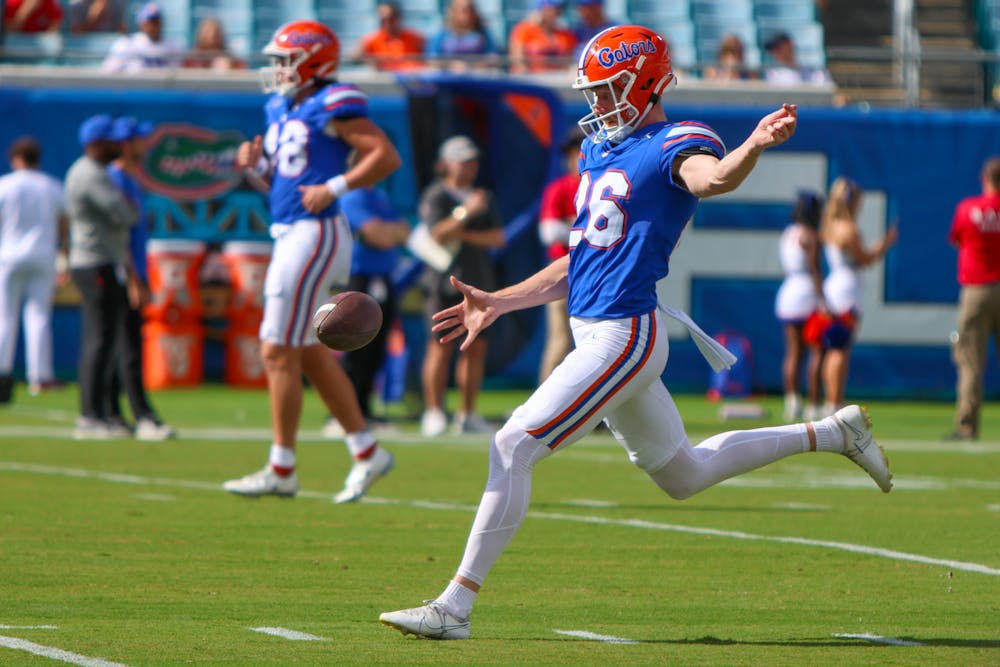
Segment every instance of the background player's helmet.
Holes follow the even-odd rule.
[[[675,83],[666,41],[655,32],[642,26],[626,25],[607,28],[593,37],[580,54],[574,88],[583,92],[592,112],[579,120],[579,124],[597,143],[607,140],[618,142],[627,137],[644,118],[666,88]],[[598,112],[597,104],[598,92],[610,91],[614,106],[608,110],[606,102]]]
[[[332,75],[338,67],[340,52],[339,40],[334,32],[321,23],[314,21],[292,21],[280,27],[262,51],[271,58],[271,66],[262,68],[261,73],[264,93],[276,92],[287,97],[292,97],[315,78]]]

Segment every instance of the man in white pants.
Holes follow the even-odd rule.
[[[41,147],[33,137],[22,137],[12,144],[9,155],[12,172],[0,178],[0,404],[9,402],[12,396],[14,359],[19,325],[23,313],[27,381],[34,392],[54,383],[52,341],[52,298],[57,275],[56,260],[60,239],[65,238],[66,228],[63,191],[59,181],[39,170]]]

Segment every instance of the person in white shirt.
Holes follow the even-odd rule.
[[[103,71],[133,73],[151,69],[177,67],[181,65],[183,52],[180,47],[162,39],[163,25],[162,10],[158,4],[151,2],[142,6],[136,14],[137,32],[119,37],[113,42],[108,55],[102,66]]]
[[[35,393],[55,384],[52,343],[52,310],[53,292],[57,277],[56,260],[58,247],[67,234],[63,190],[59,181],[39,170],[41,151],[39,143],[32,137],[22,137],[12,144],[9,153],[12,172],[0,178],[0,404],[9,402],[12,398],[14,357],[22,314],[25,338],[26,373],[31,392]]]

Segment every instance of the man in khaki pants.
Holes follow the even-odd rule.
[[[973,440],[979,436],[979,418],[983,396],[983,383],[990,335],[1000,344],[1000,157],[992,157],[985,162],[981,174],[982,194],[964,199],[957,205],[948,239],[958,249],[958,281],[961,286],[958,315],[958,337],[953,346],[953,356],[958,372],[955,430],[948,438],[959,440]]]

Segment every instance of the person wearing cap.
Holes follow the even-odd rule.
[[[565,172],[546,186],[543,191],[539,216],[539,237],[546,250],[546,255],[551,262],[568,255],[570,232],[577,216],[575,200],[580,181],[578,166],[580,149],[585,134],[575,125],[564,139],[561,148]],[[557,299],[546,304],[546,334],[538,380],[543,382],[565,357],[573,347],[572,333],[570,327],[566,299]]]
[[[140,6],[135,18],[138,30],[134,33],[121,36],[112,43],[107,57],[102,65],[102,70],[106,72],[115,72],[134,73],[146,70],[179,67],[182,62],[182,50],[176,45],[163,39],[163,11],[157,3],[150,2]]]
[[[422,282],[428,291],[427,308],[429,314],[461,302],[463,296],[449,283],[449,275],[463,276],[477,284],[499,285],[489,251],[505,246],[504,230],[492,193],[475,185],[479,171],[480,150],[468,136],[454,135],[440,145],[437,165],[438,179],[429,185],[422,194],[418,210],[420,222],[428,227],[432,237],[438,244],[454,249],[451,264],[442,271],[426,266]],[[441,343],[433,334],[428,340],[422,373],[425,409],[421,422],[421,432],[426,437],[435,437],[447,430],[447,419],[444,407],[448,376],[454,345]],[[492,432],[492,427],[476,413],[476,403],[483,379],[487,344],[484,338],[460,352],[456,369],[456,379],[460,393],[460,409],[455,415],[453,426],[455,432]]]
[[[170,426],[163,424],[153,408],[144,387],[142,371],[142,309],[149,301],[146,255],[147,231],[142,189],[136,177],[147,148],[147,137],[152,134],[153,126],[148,122],[141,122],[133,117],[121,117],[113,121],[124,139],[122,154],[107,167],[112,180],[138,211],[138,223],[130,228],[129,241],[129,271],[127,285],[128,302],[117,333],[115,353],[117,372],[112,374],[107,395],[107,419],[113,423],[125,424],[120,407],[119,396],[123,388],[127,396],[135,422],[134,435],[138,440],[157,441],[173,437],[174,431]]]
[[[66,231],[65,209],[62,183],[40,170],[41,146],[35,138],[26,136],[14,141],[9,150],[11,172],[0,178],[0,405],[11,401],[14,381],[13,370],[18,331],[23,319],[26,374],[31,395],[56,385],[53,366],[52,331],[52,300],[55,286],[66,277],[64,272],[57,272],[57,251],[64,246]]]
[[[593,36],[618,23],[609,19],[605,13],[604,6],[604,0],[575,0],[578,21],[573,24],[572,28],[577,41],[577,51],[582,50]]]
[[[86,119],[79,128],[78,135],[84,154],[71,165],[65,179],[66,206],[70,223],[70,241],[68,261],[72,280],[82,296],[82,336],[79,368],[80,412],[73,435],[78,439],[101,439],[130,436],[131,432],[122,425],[108,421],[107,400],[118,326],[128,307],[127,285],[130,268],[128,243],[130,228],[137,223],[138,212],[135,206],[111,179],[107,167],[122,154],[122,142],[129,138],[126,130],[109,115],[97,115]]]
[[[562,23],[563,0],[536,0],[535,10],[513,27],[509,35],[508,44],[511,72],[517,73],[547,71],[567,69],[571,63],[577,43],[576,35]]]

